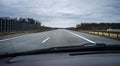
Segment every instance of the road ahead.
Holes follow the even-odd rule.
[[[10,53],[19,52],[32,50],[37,49],[47,48],[49,47],[64,46],[76,45],[80,45],[86,43],[99,43],[114,44],[120,44],[120,41],[119,40],[115,40],[103,37],[92,35],[79,32],[73,31],[62,29],[58,29],[56,30],[49,31],[38,33],[27,34],[19,35],[15,35],[1,36],[0,39],[0,54],[6,53]]]

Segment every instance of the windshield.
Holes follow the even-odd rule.
[[[85,44],[90,43],[95,44],[99,43],[103,43],[109,45],[119,45],[120,43],[120,0],[72,0],[24,0],[0,0],[0,55],[5,54],[22,52],[34,50],[54,47],[69,46],[76,46]]]

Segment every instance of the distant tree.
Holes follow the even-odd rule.
[[[77,24],[76,27],[77,29],[88,30],[105,30],[110,28],[115,29],[120,29],[120,23],[80,23],[82,24]]]

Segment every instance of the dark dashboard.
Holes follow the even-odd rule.
[[[0,59],[0,66],[120,66],[120,53],[109,53],[99,54],[95,54],[79,55],[69,55],[74,52],[69,52],[65,53],[57,53],[41,54],[32,55],[20,56],[8,58],[4,58]],[[75,51],[74,53],[76,53]]]

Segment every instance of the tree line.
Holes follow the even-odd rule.
[[[39,22],[39,21],[32,18],[16,18],[4,17],[0,17],[0,21],[13,22],[19,22],[23,23],[36,24],[41,24],[41,22]]]
[[[82,24],[77,24],[76,27],[76,29],[87,30],[100,30],[113,29],[120,29],[120,23],[80,23]]]
[[[27,31],[31,31],[38,30],[36,31],[40,30],[38,31],[50,30],[51,28],[50,27],[42,26],[41,27],[41,22],[39,22],[39,21],[32,18],[16,18],[4,17],[0,17],[0,32],[16,32],[20,31],[18,32]]]

